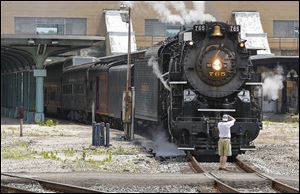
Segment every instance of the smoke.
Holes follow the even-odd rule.
[[[152,67],[153,71],[153,72],[157,77],[158,78],[159,78],[162,83],[167,90],[171,91],[170,88],[167,83],[164,79],[161,72],[160,72],[157,60],[156,59],[153,55],[148,61],[148,66],[151,67]]]
[[[262,73],[263,85],[263,95],[268,97],[268,99],[273,100],[275,100],[279,98],[278,92],[283,88],[283,83],[284,79],[283,74],[283,69],[281,66],[277,66],[277,68],[273,71],[269,71],[271,70]]]
[[[158,14],[161,21],[167,23],[173,23],[188,24],[201,22],[208,21],[214,21],[216,20],[213,16],[209,14],[205,14],[205,2],[203,1],[193,1],[193,5],[194,9],[190,10],[187,9],[184,1],[144,1],[144,3],[151,7],[154,11]],[[135,2],[133,1],[120,1],[124,4],[130,7],[134,7]],[[172,8],[177,11],[180,15],[173,14],[171,10]]]
[[[178,150],[177,146],[174,144],[169,142],[165,130],[158,128],[158,130],[156,130],[152,131],[151,138],[154,141],[150,142],[146,141],[141,143],[143,147],[144,147],[147,149],[153,149],[153,151],[158,157],[161,156],[165,157],[170,156],[180,156],[185,155],[184,151],[180,150]]]

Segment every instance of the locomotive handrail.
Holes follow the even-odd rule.
[[[233,109],[198,109],[199,113],[200,111],[209,112],[211,111],[212,112],[234,112],[237,110]]]
[[[181,120],[190,121],[194,120],[195,122],[195,120],[198,121],[205,121],[205,120],[209,121],[215,120],[219,121],[223,120],[221,118],[213,117],[209,117],[209,119],[210,120],[207,120],[208,118],[198,117],[176,117],[177,120]],[[239,117],[235,118],[238,122],[239,121],[245,122],[246,121],[250,122],[248,121],[258,122],[258,119],[256,118],[244,118]]]

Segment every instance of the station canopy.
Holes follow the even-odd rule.
[[[47,57],[51,57],[56,56],[63,53],[71,51],[90,47],[96,44],[104,44],[105,38],[100,36],[80,36],[58,35],[1,35],[1,74],[6,73],[19,71],[23,71],[29,69],[40,69],[44,68],[44,63]]]

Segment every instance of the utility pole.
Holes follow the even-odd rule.
[[[127,140],[131,141],[133,138],[133,130],[131,126],[132,120],[132,100],[131,81],[131,24],[130,20],[131,16],[131,8],[129,7],[127,7],[128,15],[121,13],[122,20],[128,23],[128,47],[127,66],[127,78],[125,91],[124,98],[123,120],[125,136]],[[120,8],[124,8],[124,5],[123,7]]]
[[[126,97],[127,95],[126,100],[127,105],[126,108],[127,108],[128,120],[126,126],[127,124],[127,138],[130,142],[132,139],[131,125],[132,113],[132,100],[131,81],[131,24],[130,20],[131,16],[131,9],[132,8],[128,7],[128,48],[127,67],[127,78]]]

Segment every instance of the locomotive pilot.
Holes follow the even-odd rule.
[[[226,170],[226,165],[227,157],[232,155],[231,146],[231,139],[230,141],[231,136],[230,127],[233,126],[236,120],[236,119],[229,115],[225,114],[224,114],[222,118],[222,121],[218,123],[219,135],[218,148],[218,152],[220,156],[220,159],[219,170]]]

